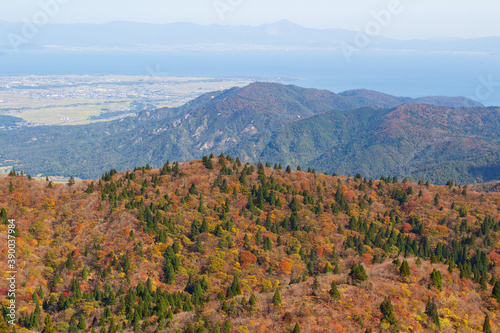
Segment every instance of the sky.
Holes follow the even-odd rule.
[[[31,21],[46,8],[58,7],[50,18],[51,22],[60,23],[102,23],[112,21],[127,21],[153,23],[191,22],[200,24],[257,25],[276,22],[285,19],[309,28],[338,28],[352,30],[364,30],[378,19],[382,27],[380,35],[391,38],[401,39],[458,37],[465,38],[500,36],[500,0],[303,0],[140,0],[0,0],[0,20],[12,22],[20,22],[24,19]]]

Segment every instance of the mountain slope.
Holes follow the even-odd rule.
[[[394,110],[386,107],[393,108],[413,99],[396,97],[375,92],[359,91],[337,94],[324,90],[308,89],[271,83],[253,83],[246,87],[208,93],[179,108],[167,108],[142,112],[136,117],[105,123],[66,127],[34,127],[0,131],[3,158],[17,169],[33,174],[72,175],[87,178],[98,176],[102,171],[114,167],[125,169],[147,164],[156,165],[167,159],[189,160],[213,152],[236,154],[246,161],[268,160],[275,163],[310,166],[322,171],[348,173],[361,171],[369,177],[377,178],[388,173],[411,176],[421,171],[420,176],[443,183],[450,179],[463,182],[486,181],[496,179],[495,173],[480,168],[494,168],[498,154],[498,109],[474,108],[455,109],[418,104]],[[488,156],[491,161],[464,163],[465,168],[474,166],[474,170],[461,170],[462,174],[432,169],[458,159],[476,159],[483,155]],[[439,151],[451,136],[456,150],[444,155]],[[424,143],[432,146],[434,154],[424,154]],[[411,169],[400,170],[400,164],[406,165],[411,162]],[[455,116],[463,123],[458,127],[452,122]],[[420,111],[411,115],[405,113],[413,107]],[[438,134],[434,139],[427,137],[436,130]],[[476,115],[482,113],[489,114],[488,119]],[[467,152],[469,147],[476,147],[472,153]],[[455,103],[460,103],[461,99],[450,99]],[[377,108],[354,110],[369,106]],[[441,120],[447,122],[437,127]],[[435,156],[442,156],[437,162]]]
[[[439,183],[444,183],[450,179],[459,179],[463,182],[470,183],[494,180],[500,178],[500,108],[451,108],[417,104],[407,104],[394,109],[382,110],[368,108],[343,112],[334,111],[292,124],[273,135],[268,146],[263,150],[261,158],[275,162],[281,158],[287,164],[295,165],[300,163],[333,173],[360,173],[373,177],[390,174],[430,180]]]
[[[359,89],[355,90],[352,90],[340,93],[339,95],[344,96],[357,101],[359,103],[365,106],[375,106],[372,101],[376,101],[379,103],[378,107],[385,108],[391,108],[399,105],[411,103],[418,103],[452,107],[481,107],[485,106],[476,101],[463,97],[428,96],[428,97],[413,98],[405,97],[397,97],[375,91],[364,89]]]
[[[8,229],[13,230],[16,246],[16,284],[17,332],[39,332],[51,323],[57,332],[121,331],[126,332],[221,332],[220,327],[232,332],[291,332],[297,323],[303,332],[352,332],[401,330],[422,332],[449,331],[482,331],[485,315],[489,314],[493,331],[500,329],[500,318],[494,315],[499,309],[500,251],[497,243],[500,236],[499,194],[475,192],[452,184],[445,186],[398,181],[392,177],[372,182],[360,177],[335,177],[317,173],[288,171],[257,165],[245,165],[227,155],[182,163],[165,164],[161,169],[139,168],[133,172],[106,172],[102,179],[67,185],[31,180],[19,175],[0,176],[0,239],[7,244]],[[7,272],[8,251],[1,251],[0,268]],[[4,298],[0,310],[5,315],[9,301]],[[383,302],[390,302],[394,312],[384,311]],[[429,303],[435,307],[436,312],[429,312]]]

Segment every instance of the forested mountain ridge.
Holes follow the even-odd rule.
[[[375,91],[364,89],[357,89],[355,90],[349,90],[338,94],[342,96],[357,100],[361,104],[368,106],[374,106],[372,101],[377,101],[380,108],[391,108],[399,105],[411,103],[429,104],[434,105],[452,107],[484,107],[481,103],[475,101],[464,97],[431,96],[418,98],[401,97],[397,97]]]
[[[101,179],[64,185],[32,180],[16,173],[0,178],[0,235],[5,241],[8,219],[15,219],[18,266],[16,301],[18,312],[17,331],[98,332],[295,332],[434,331],[467,332],[499,329],[500,274],[500,195],[476,192],[451,182],[446,186],[436,186],[422,181],[415,183],[393,177],[373,181],[362,177],[331,176],[310,171],[293,171],[285,166],[245,165],[228,156],[206,157],[182,164],[168,163],[158,170],[148,166],[125,172],[107,171]],[[7,251],[1,253],[2,265],[7,263]],[[0,310],[6,314],[5,299]]]
[[[372,177],[391,174],[410,177],[414,179],[427,179],[433,182],[444,184],[449,179],[460,179],[465,183],[481,182],[494,180],[500,178],[500,108],[454,108],[417,104],[406,104],[393,109],[381,110],[370,108],[341,112],[333,111],[292,124],[275,133],[260,157],[272,161],[282,160],[284,164],[298,165],[305,159],[309,165],[321,170],[346,174],[350,173],[354,170]]]
[[[33,174],[72,175],[84,178],[92,178],[111,168],[131,168],[149,163],[158,167],[165,159],[189,160],[213,151],[237,155],[245,161],[254,162],[265,160],[275,163],[309,166],[323,172],[353,174],[360,172],[374,178],[389,174],[416,179],[422,178],[443,184],[449,179],[459,182],[475,183],[499,179],[498,108],[471,107],[463,108],[442,107],[428,104],[400,104],[415,100],[366,91],[345,92],[347,96],[326,91],[259,82],[245,87],[205,94],[179,108],[165,108],[139,113],[137,117],[110,122],[83,126],[48,126],[0,130],[2,157],[17,168]],[[470,105],[472,101],[465,100],[464,105]],[[459,98],[455,102],[460,104],[463,99]]]

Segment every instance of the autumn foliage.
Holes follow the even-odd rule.
[[[349,177],[290,170],[285,166],[245,164],[228,156],[212,157],[184,163],[167,163],[161,168],[146,166],[123,172],[107,171],[101,179],[77,182],[71,186],[27,179],[20,175],[0,176],[0,234],[6,245],[6,220],[14,219],[17,227],[18,281],[16,298],[19,317],[17,331],[41,332],[45,327],[56,332],[225,332],[359,332],[398,329],[402,331],[433,332],[439,327],[444,331],[481,331],[484,324],[494,332],[500,330],[500,322],[496,313],[500,308],[500,199],[498,194],[476,192],[459,185],[441,186],[392,178],[368,180],[359,175]],[[3,247],[0,254],[1,270],[6,271],[8,250]],[[4,298],[1,309],[5,315],[8,300]]]

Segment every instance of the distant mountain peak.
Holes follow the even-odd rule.
[[[45,172],[77,175],[83,178],[96,177],[110,162],[124,170],[142,164],[158,165],[168,159],[184,161],[212,153],[222,153],[240,157],[245,161],[267,161],[284,165],[306,165],[328,172],[362,174],[372,178],[390,174],[428,179],[442,183],[450,179],[469,183],[498,179],[500,163],[500,108],[456,107],[429,105],[412,98],[394,96],[365,89],[354,90],[338,94],[329,91],[268,82],[255,82],[245,86],[207,93],[180,107],[143,112],[136,118],[82,126],[20,128],[13,131],[0,131],[3,158],[18,161],[14,167],[33,174]],[[426,102],[468,103],[467,99],[435,97]],[[87,163],[81,164],[81,156],[85,156]]]
[[[368,94],[375,95],[384,95],[389,96],[389,95],[378,91],[362,88],[358,88],[360,89],[355,89],[349,90],[339,93],[340,94],[344,96],[351,96],[363,94],[368,95]]]
[[[485,107],[482,103],[473,100],[462,96],[455,97],[441,96],[430,96],[415,98],[394,96],[384,93],[372,90],[364,89],[356,89],[339,93],[340,96],[363,99],[379,100],[383,105],[383,100],[387,103],[384,107],[394,107],[389,105],[390,103],[397,104],[407,104],[414,103],[421,104],[419,103],[434,105],[439,105],[449,107]]]
[[[355,31],[340,29],[325,29],[304,27],[299,24],[286,20],[282,20],[277,22],[255,26],[245,25],[214,24],[204,25],[187,22],[160,24],[120,21],[116,21],[99,24],[68,24],[52,23],[44,29],[44,33],[36,37],[36,44],[44,48],[48,46],[66,50],[74,50],[74,47],[87,48],[111,48],[123,50],[137,49],[142,51],[149,50],[157,51],[158,45],[167,48],[175,47],[177,51],[180,47],[191,50],[193,46],[207,45],[211,48],[229,45],[235,49],[244,50],[251,48],[262,50],[263,45],[269,50],[292,47],[302,49],[326,49],[331,50],[332,46],[339,46],[343,43],[352,43]],[[500,37],[495,37],[467,39],[427,40],[406,40],[400,41],[378,36],[373,38],[372,46],[379,50],[398,50],[424,52],[475,52],[496,53],[500,52]],[[0,45],[10,45],[8,38],[9,33],[21,29],[23,22],[9,22],[0,20]]]

